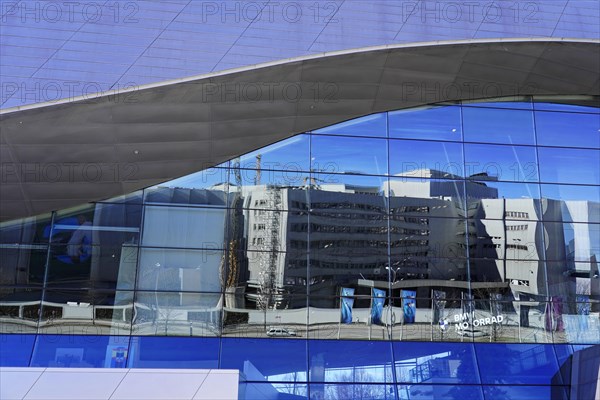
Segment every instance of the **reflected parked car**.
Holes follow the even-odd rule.
[[[282,327],[269,327],[266,332],[267,336],[297,336],[297,334],[295,330]]]

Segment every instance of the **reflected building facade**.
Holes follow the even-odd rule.
[[[595,97],[584,106],[562,98],[540,100],[528,97],[440,105],[380,113],[298,135],[204,171],[122,197],[47,215],[3,223],[1,227],[0,310],[2,333],[32,350],[31,366],[113,366],[117,357],[124,366],[229,367],[242,370],[247,397],[265,390],[268,398],[373,398],[408,399],[445,397],[490,399],[499,394],[518,395],[534,385],[537,398],[568,398],[570,382],[558,369],[574,351],[600,342],[600,284],[598,262],[600,251],[600,116]],[[69,344],[57,344],[46,339],[67,334],[80,338]],[[185,343],[201,346],[187,357],[175,348]],[[86,335],[94,338],[94,348],[84,345]],[[280,351],[285,355],[267,357],[259,353]],[[162,354],[151,349],[159,344],[167,349]],[[514,378],[500,378],[507,367]],[[351,363],[339,355],[354,353]],[[349,308],[349,320],[341,311]]]

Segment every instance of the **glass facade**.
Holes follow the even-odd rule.
[[[32,218],[4,223],[0,227],[0,315],[3,365],[116,367],[233,368],[243,371],[242,393],[249,399],[257,393],[286,394],[292,398],[337,399],[502,398],[544,398],[568,393],[568,383],[556,373],[575,345],[600,344],[600,109],[532,98],[480,102],[443,104],[375,114],[297,135],[209,169],[126,196]],[[506,381],[507,369],[515,381]]]

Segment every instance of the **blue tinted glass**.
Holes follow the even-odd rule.
[[[428,178],[433,177],[438,178],[459,179],[464,176],[462,146],[460,143],[448,143],[428,141],[402,140],[390,140],[389,146],[390,158],[390,175],[420,178]]]
[[[0,367],[25,367],[29,366],[30,361],[36,336],[34,335],[0,335]]]
[[[538,150],[540,165],[540,181],[548,183],[572,183],[600,185],[600,150],[566,149],[547,148],[541,147]]]
[[[402,110],[389,112],[389,137],[394,138],[419,139],[428,139],[452,141],[458,141],[462,140],[462,135],[460,107],[454,106],[448,106],[436,107],[434,106],[429,108]]]
[[[128,368],[190,368],[207,369],[218,368],[218,360],[220,340],[215,338],[190,338],[168,337],[133,337],[132,339],[128,361]]]
[[[341,135],[358,136],[379,137],[383,137],[387,136],[386,129],[386,113],[380,113],[358,118],[344,122],[328,127],[316,130],[312,133],[317,134]]]
[[[465,160],[465,168],[467,177],[474,177],[478,179],[510,181],[538,182],[538,169],[536,158],[535,148],[527,146],[508,146],[476,144],[464,144]]]
[[[598,108],[598,99],[585,99],[580,101],[574,100],[570,105],[568,100],[565,100],[564,103],[558,103],[542,102],[542,99],[538,102],[534,97],[534,109],[538,110],[557,111],[561,111],[575,113],[591,113],[600,114],[600,108]]]
[[[363,174],[380,175],[387,175],[387,144],[385,140],[372,138],[358,138],[318,136],[316,135],[312,137],[311,152],[311,169],[316,172],[329,172]]]
[[[456,383],[475,384],[480,382],[475,357],[473,345],[465,343],[439,343],[393,342],[396,367],[396,379],[399,383],[444,382],[444,380],[453,379]]]
[[[247,381],[264,381],[265,377],[272,381],[307,381],[307,361],[306,352],[307,342],[303,340],[275,339],[252,339],[222,338],[221,361],[220,369],[239,369]]]
[[[474,386],[455,384],[457,385],[436,385],[418,384],[416,385],[400,385],[397,387],[399,399],[428,399],[465,400],[483,400],[482,388],[479,386]]]
[[[308,171],[309,163],[309,135],[297,135],[295,136],[248,153],[239,157],[239,164],[241,168],[251,169],[274,170]],[[237,164],[238,160],[234,159],[231,163],[232,168]]]
[[[474,107],[463,107],[463,114],[464,136],[465,141],[507,144],[534,144],[535,140],[533,118],[532,112],[528,111],[507,109],[493,109]]]
[[[361,382],[388,383],[393,381],[391,345],[385,342],[311,340],[309,344],[309,365],[311,382],[337,382],[352,381],[353,373],[359,371]]]
[[[340,383],[330,384],[310,384],[310,400],[319,400],[323,399],[330,400],[342,400],[367,399],[390,400],[396,400],[393,385],[366,383],[362,382],[360,373],[354,377],[347,375],[348,380]]]
[[[555,200],[561,200],[566,202],[575,201],[586,201],[600,203],[600,186],[567,185],[551,184],[541,184],[541,191],[543,198]]]
[[[498,344],[481,343],[475,346],[482,383],[487,384],[532,384],[549,385],[553,377],[558,371],[557,359],[552,345]],[[543,396],[538,398],[548,398]]]
[[[511,399],[526,400],[555,399],[566,399],[566,393],[567,387],[559,386],[532,386],[510,385],[505,385],[503,386],[484,386],[483,388],[485,400]]]
[[[36,367],[93,368],[125,368],[129,351],[129,337],[93,336],[53,335],[39,335],[37,339],[31,366]]]
[[[570,384],[571,380],[572,361],[571,357],[573,353],[573,349],[571,345],[565,345],[555,344],[554,346],[558,361],[560,369],[560,373],[556,374],[555,378],[553,380],[553,384]]]
[[[462,104],[463,107],[472,107],[486,108],[507,109],[530,110],[533,108],[532,103],[529,98],[521,97],[516,97],[510,96],[506,97],[491,99],[481,100],[467,101],[463,101]]]
[[[596,212],[600,204],[600,186],[560,185],[542,184],[541,188],[544,199],[547,199],[543,218],[547,221],[582,222],[600,223],[600,213]]]
[[[539,145],[593,148],[600,148],[600,116],[596,114],[584,114],[556,112],[535,111],[535,119],[537,135],[537,141]]]
[[[308,399],[308,385],[295,383],[267,383],[245,382],[240,382],[238,389],[238,400],[245,400],[270,399],[282,399],[299,400]]]

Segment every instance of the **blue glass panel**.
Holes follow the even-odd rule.
[[[600,186],[567,185],[547,184],[541,184],[541,191],[543,198],[557,200],[566,202],[577,201],[586,201],[600,203]]]
[[[483,400],[482,388],[480,386],[458,385],[433,385],[419,384],[415,385],[397,385],[398,399],[405,400],[424,400],[435,399],[458,400]]]
[[[534,96],[534,110],[556,111],[560,111],[574,113],[587,113],[600,114],[600,108],[596,105],[598,105],[598,101],[591,98],[587,98],[579,100],[576,99],[571,102],[566,98],[563,103],[558,103],[542,102],[541,99],[539,103]]]
[[[271,381],[278,381],[307,382],[307,362],[306,352],[307,342],[303,340],[275,339],[252,339],[222,338],[221,357],[221,369],[239,369],[246,381],[263,381],[267,379]]]
[[[429,141],[403,140],[390,140],[389,146],[390,158],[390,174],[392,175],[419,178],[434,178],[459,179],[464,176],[462,146],[460,143],[448,143]]]
[[[58,335],[57,335],[38,335],[36,342],[31,367],[104,368],[125,368],[127,363],[129,344],[129,337]]]
[[[475,384],[480,382],[473,345],[466,343],[393,342],[396,367],[396,380],[400,383],[446,383],[453,382],[457,384]]]
[[[0,335],[0,367],[25,367],[29,366],[30,360],[32,353],[36,336],[34,335]]]
[[[311,340],[309,344],[309,365],[311,382],[336,382],[353,381],[352,376],[360,376],[360,382],[381,383],[389,383],[393,381],[392,360],[392,354],[391,344],[387,342]]]
[[[241,168],[251,169],[305,171],[309,170],[309,135],[298,135],[281,141],[246,154],[240,157],[239,164]],[[234,160],[232,164],[232,168],[236,161]]]
[[[355,376],[347,375],[342,382],[333,384],[310,384],[310,400],[342,400],[367,399],[390,400],[395,400],[394,385],[366,383],[362,382],[362,376],[358,375]]]
[[[389,112],[389,134],[390,138],[422,139],[427,139],[453,141],[458,141],[462,140],[462,129],[460,107],[454,106],[444,106],[440,107],[434,106],[421,109],[412,109]]]
[[[591,148],[600,148],[600,116],[596,114],[583,114],[559,112],[555,112],[535,111],[535,119],[537,135],[537,141],[539,145],[552,146],[578,147]]]
[[[573,347],[570,345],[565,345],[555,344],[554,347],[557,356],[558,362],[560,368],[560,372],[556,374],[553,380],[553,384],[570,384],[571,380],[572,361],[571,357],[573,353]]]
[[[484,343],[475,345],[475,347],[482,383],[487,384],[532,384],[549,385],[553,377],[558,371],[557,359],[552,345],[520,344],[493,344]],[[548,398],[544,396],[536,398]]]
[[[600,150],[567,149],[549,148],[540,147],[538,151],[540,166],[540,181],[548,183],[576,183],[583,184],[600,185]]]
[[[534,144],[535,140],[533,118],[532,112],[528,111],[504,109],[494,109],[475,107],[463,107],[463,115],[464,135],[465,141],[508,144]]]
[[[508,146],[476,144],[464,144],[465,160],[466,177],[473,177],[482,180],[492,180],[511,181],[534,182],[538,182],[538,165],[536,159],[536,151],[534,147],[524,146]]]
[[[243,400],[254,400],[258,399],[271,400],[299,400],[308,399],[308,385],[294,382],[288,383],[267,383],[245,382],[240,382],[238,389],[238,399]]]
[[[386,140],[371,138],[332,137],[316,135],[312,137],[311,152],[311,169],[316,172],[332,172],[362,174],[383,175],[387,175],[387,145]]]
[[[133,337],[132,339],[128,361],[128,368],[196,368],[203,369],[218,368],[219,347],[220,343],[219,339],[213,338],[164,337]]]
[[[354,119],[331,126],[314,131],[313,133],[317,134],[340,135],[358,136],[377,137],[383,137],[387,136],[386,127],[386,113],[380,113]]]
[[[485,400],[515,399],[522,400],[558,399],[567,399],[565,390],[568,388],[561,386],[524,386],[518,385],[510,386],[506,385],[504,386],[484,386],[483,388]]]

